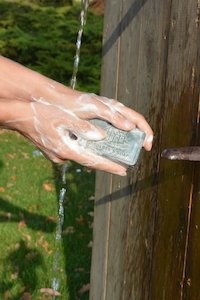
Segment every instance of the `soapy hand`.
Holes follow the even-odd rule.
[[[153,132],[143,116],[115,100],[93,94],[82,93],[68,88],[63,85],[48,78],[14,63],[14,67],[18,72],[18,76],[14,82],[12,76],[10,82],[6,79],[4,86],[10,89],[10,93],[4,88],[2,97],[7,109],[7,117],[0,117],[0,125],[9,129],[16,130],[33,142],[44,154],[48,158],[54,162],[58,163],[62,163],[66,160],[73,160],[81,164],[91,168],[103,170],[112,173],[122,175],[126,175],[126,168],[105,158],[101,157],[90,152],[79,145],[76,137],[80,137],[89,140],[100,140],[105,138],[105,132],[100,128],[90,123],[89,119],[99,118],[107,121],[117,128],[128,131],[137,127],[146,133],[146,138],[144,142],[144,147],[147,151],[151,150],[153,138]],[[24,75],[24,82],[19,81]],[[3,76],[1,82],[5,82]],[[20,90],[21,85],[23,87],[21,92]],[[12,67],[12,62],[8,62]],[[35,87],[37,82],[37,89]]]
[[[49,159],[57,163],[62,163],[68,159],[73,160],[81,164],[92,168],[104,170],[115,174],[126,175],[126,168],[119,165],[109,160],[89,152],[78,144],[76,137],[80,137],[89,140],[100,140],[106,137],[102,129],[91,124],[88,120],[94,118],[100,118],[106,120],[111,123],[116,127],[125,130],[130,130],[137,126],[137,127],[146,132],[146,139],[144,143],[145,150],[150,150],[152,145],[153,135],[152,131],[144,117],[120,103],[114,100],[92,94],[87,94],[67,89],[67,93],[64,93],[64,87],[62,87],[63,91],[49,87],[49,97],[43,98],[44,97],[32,98],[31,102],[25,102],[15,101],[11,103],[15,106],[15,115],[14,119],[9,120],[5,123],[8,128],[16,130],[33,142]]]

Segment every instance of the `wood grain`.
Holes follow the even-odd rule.
[[[97,171],[94,231],[94,242],[92,264],[90,300],[176,300],[187,299],[195,300],[200,299],[197,284],[200,277],[200,261],[197,254],[194,257],[195,242],[200,250],[199,233],[194,224],[200,225],[197,219],[200,213],[198,201],[199,193],[199,181],[193,178],[199,178],[199,168],[195,167],[195,162],[182,162],[162,160],[160,154],[165,148],[198,145],[197,131],[198,123],[197,119],[200,89],[200,64],[199,60],[200,44],[200,36],[198,18],[198,2],[191,0],[151,0],[145,1],[133,0],[111,0],[106,2],[105,17],[102,77],[102,94],[111,97],[118,99],[125,104],[140,112],[147,118],[155,132],[155,138],[153,150],[149,153],[143,151],[136,167],[130,171],[127,177],[113,176]],[[194,204],[195,211],[191,210]],[[190,278],[192,285],[188,284]],[[195,257],[195,262],[191,259]]]

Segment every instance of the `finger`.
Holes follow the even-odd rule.
[[[131,121],[125,116],[124,116],[119,112],[112,110],[107,109],[101,113],[100,117],[104,119],[110,123],[114,126],[120,129],[124,130],[129,131],[135,128],[135,124]]]
[[[137,127],[141,129],[147,133],[149,133],[153,134],[153,132],[151,129],[151,128],[145,119],[141,114],[137,112],[117,101],[113,99],[111,99],[104,97],[98,97],[99,101],[103,102],[105,104],[113,110],[114,109],[120,113],[125,117],[129,117],[130,121],[132,121]]]
[[[145,140],[143,145],[146,150],[150,151],[152,147],[153,137],[153,132],[151,128],[145,118],[139,113],[125,106],[121,103],[116,101],[116,100],[105,98],[107,97],[99,97],[95,95],[93,97],[101,102],[101,104],[104,104],[105,106],[103,111],[100,111],[100,117],[108,121],[114,125],[114,126],[124,130],[131,130],[137,127],[141,130],[146,134]]]
[[[134,112],[134,116],[132,116],[132,120],[134,120],[134,122],[138,128],[144,132],[145,132],[146,135],[145,140],[143,145],[146,150],[149,151],[150,151],[152,147],[153,137],[153,132],[151,128],[146,120],[143,116],[138,113]]]
[[[120,110],[121,114],[123,114],[127,116],[135,125],[138,128],[144,132],[145,132],[146,136],[143,147],[148,151],[150,151],[152,147],[153,137],[153,131],[148,123],[144,117],[144,116],[137,112],[125,106],[118,106],[118,107]]]
[[[66,160],[63,160],[55,156],[48,156],[47,158],[54,163],[59,164],[64,164]]]
[[[135,127],[134,123],[130,120],[118,110],[118,106],[125,106],[115,100],[106,98],[107,97],[101,97],[94,94],[90,94],[90,95],[92,99],[91,99],[96,105],[97,109],[95,110],[96,116],[107,121],[117,128],[124,130],[131,130]]]
[[[153,135],[148,135],[150,136],[146,136],[145,140],[143,145],[146,150],[149,151],[152,149],[153,141],[153,137],[154,139]]]
[[[115,107],[115,109],[121,109],[120,110],[120,112],[106,111],[101,115],[104,119],[109,121],[111,123],[116,127],[123,130],[131,130],[135,128],[136,127],[140,129],[141,131],[145,132],[146,136],[143,146],[148,151],[150,151],[152,147],[153,137],[153,132],[150,126],[144,117],[140,114],[129,108],[122,105]]]
[[[106,134],[104,130],[100,127],[94,125],[88,121],[79,119],[74,122],[66,123],[68,124],[63,124],[59,126],[57,126],[57,129],[62,130],[64,135],[69,134],[69,132],[74,134],[75,138],[78,137],[80,137],[87,140],[92,140],[96,141],[104,139],[106,136]]]
[[[144,117],[144,116],[137,112],[133,110],[128,108],[129,107],[125,107],[124,109],[123,107],[123,112],[127,117],[131,119],[131,120],[136,126],[147,134],[149,135],[153,135],[153,132],[150,126]]]
[[[80,155],[77,155],[75,152],[71,159],[81,164],[90,168],[95,169],[106,171],[106,172],[122,176],[126,176],[126,167],[120,165],[105,158],[94,154],[90,152],[85,152]]]
[[[144,146],[144,148],[148,151],[150,151],[152,147],[153,137],[153,132],[151,128],[148,123],[143,116],[139,115],[138,117],[135,117],[135,123],[138,128],[144,132],[145,132],[146,135],[143,146]]]
[[[50,151],[49,152],[46,148],[45,150],[41,148],[40,147],[40,151],[43,153],[44,157],[53,162],[58,164],[62,164],[66,161],[62,159],[55,154]]]

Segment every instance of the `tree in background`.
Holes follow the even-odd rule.
[[[53,6],[34,3],[32,6],[33,1],[39,2],[39,0],[30,0],[28,6],[25,1],[24,4],[17,2],[0,1],[0,9],[1,13],[0,26],[0,53],[5,56],[19,62],[24,65],[64,84],[69,85],[73,68],[73,64],[75,52],[77,34],[80,24],[80,5],[71,6],[65,5],[57,7]],[[96,93],[99,93],[100,78],[101,56],[103,18],[99,15],[93,13],[94,9],[88,11],[86,27],[84,31],[83,42],[81,49],[81,60],[77,85],[77,89],[84,90]],[[40,0],[45,2],[46,0]]]
[[[45,5],[59,6],[64,5],[71,5],[73,4],[73,0],[32,0],[31,2],[33,3]]]

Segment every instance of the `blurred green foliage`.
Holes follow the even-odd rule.
[[[42,158],[32,156],[32,146],[19,136],[11,133],[5,133],[0,136],[0,169],[1,173],[0,222],[1,235],[3,243],[1,248],[0,267],[0,299],[8,299],[15,300],[22,299],[23,292],[29,292],[34,300],[46,299],[40,292],[40,288],[50,287],[53,276],[52,269],[55,249],[54,240],[54,233],[57,217],[57,201],[60,185],[57,167],[52,169],[50,163]],[[79,25],[80,6],[70,6],[71,0],[0,0],[0,54],[19,62],[26,66],[69,86],[73,68],[73,58],[75,54],[75,47]],[[88,174],[88,170],[69,162],[69,168],[67,176],[67,196],[65,204],[66,217],[64,226],[63,249],[61,260],[62,268],[60,272],[62,299],[67,300],[79,299],[84,300],[88,299],[88,292],[81,294],[78,291],[89,282],[90,272],[91,249],[89,246],[92,239],[92,218],[88,213],[93,211],[93,202],[89,201],[94,192],[94,172]],[[98,16],[89,11],[86,26],[84,32],[77,88],[86,91],[98,93],[100,84],[101,49],[103,16]],[[49,191],[43,188],[46,183],[51,187],[54,183],[56,188]]]
[[[30,2],[36,3],[40,5],[41,4],[46,6],[47,5],[59,6],[64,5],[72,5],[73,3],[73,1],[71,0],[31,0]]]
[[[0,53],[33,69],[64,84],[69,85],[73,68],[73,58],[75,54],[75,45],[80,22],[80,6],[70,6],[68,5],[59,7],[50,5],[54,2],[60,3],[69,1],[45,1],[34,0],[30,1],[0,1],[0,12],[1,16],[0,23]],[[100,84],[101,49],[102,37],[102,26],[103,18],[94,14],[89,10],[86,24],[81,51],[81,59],[79,72],[77,89],[98,93]],[[36,5],[35,2],[42,3]]]

